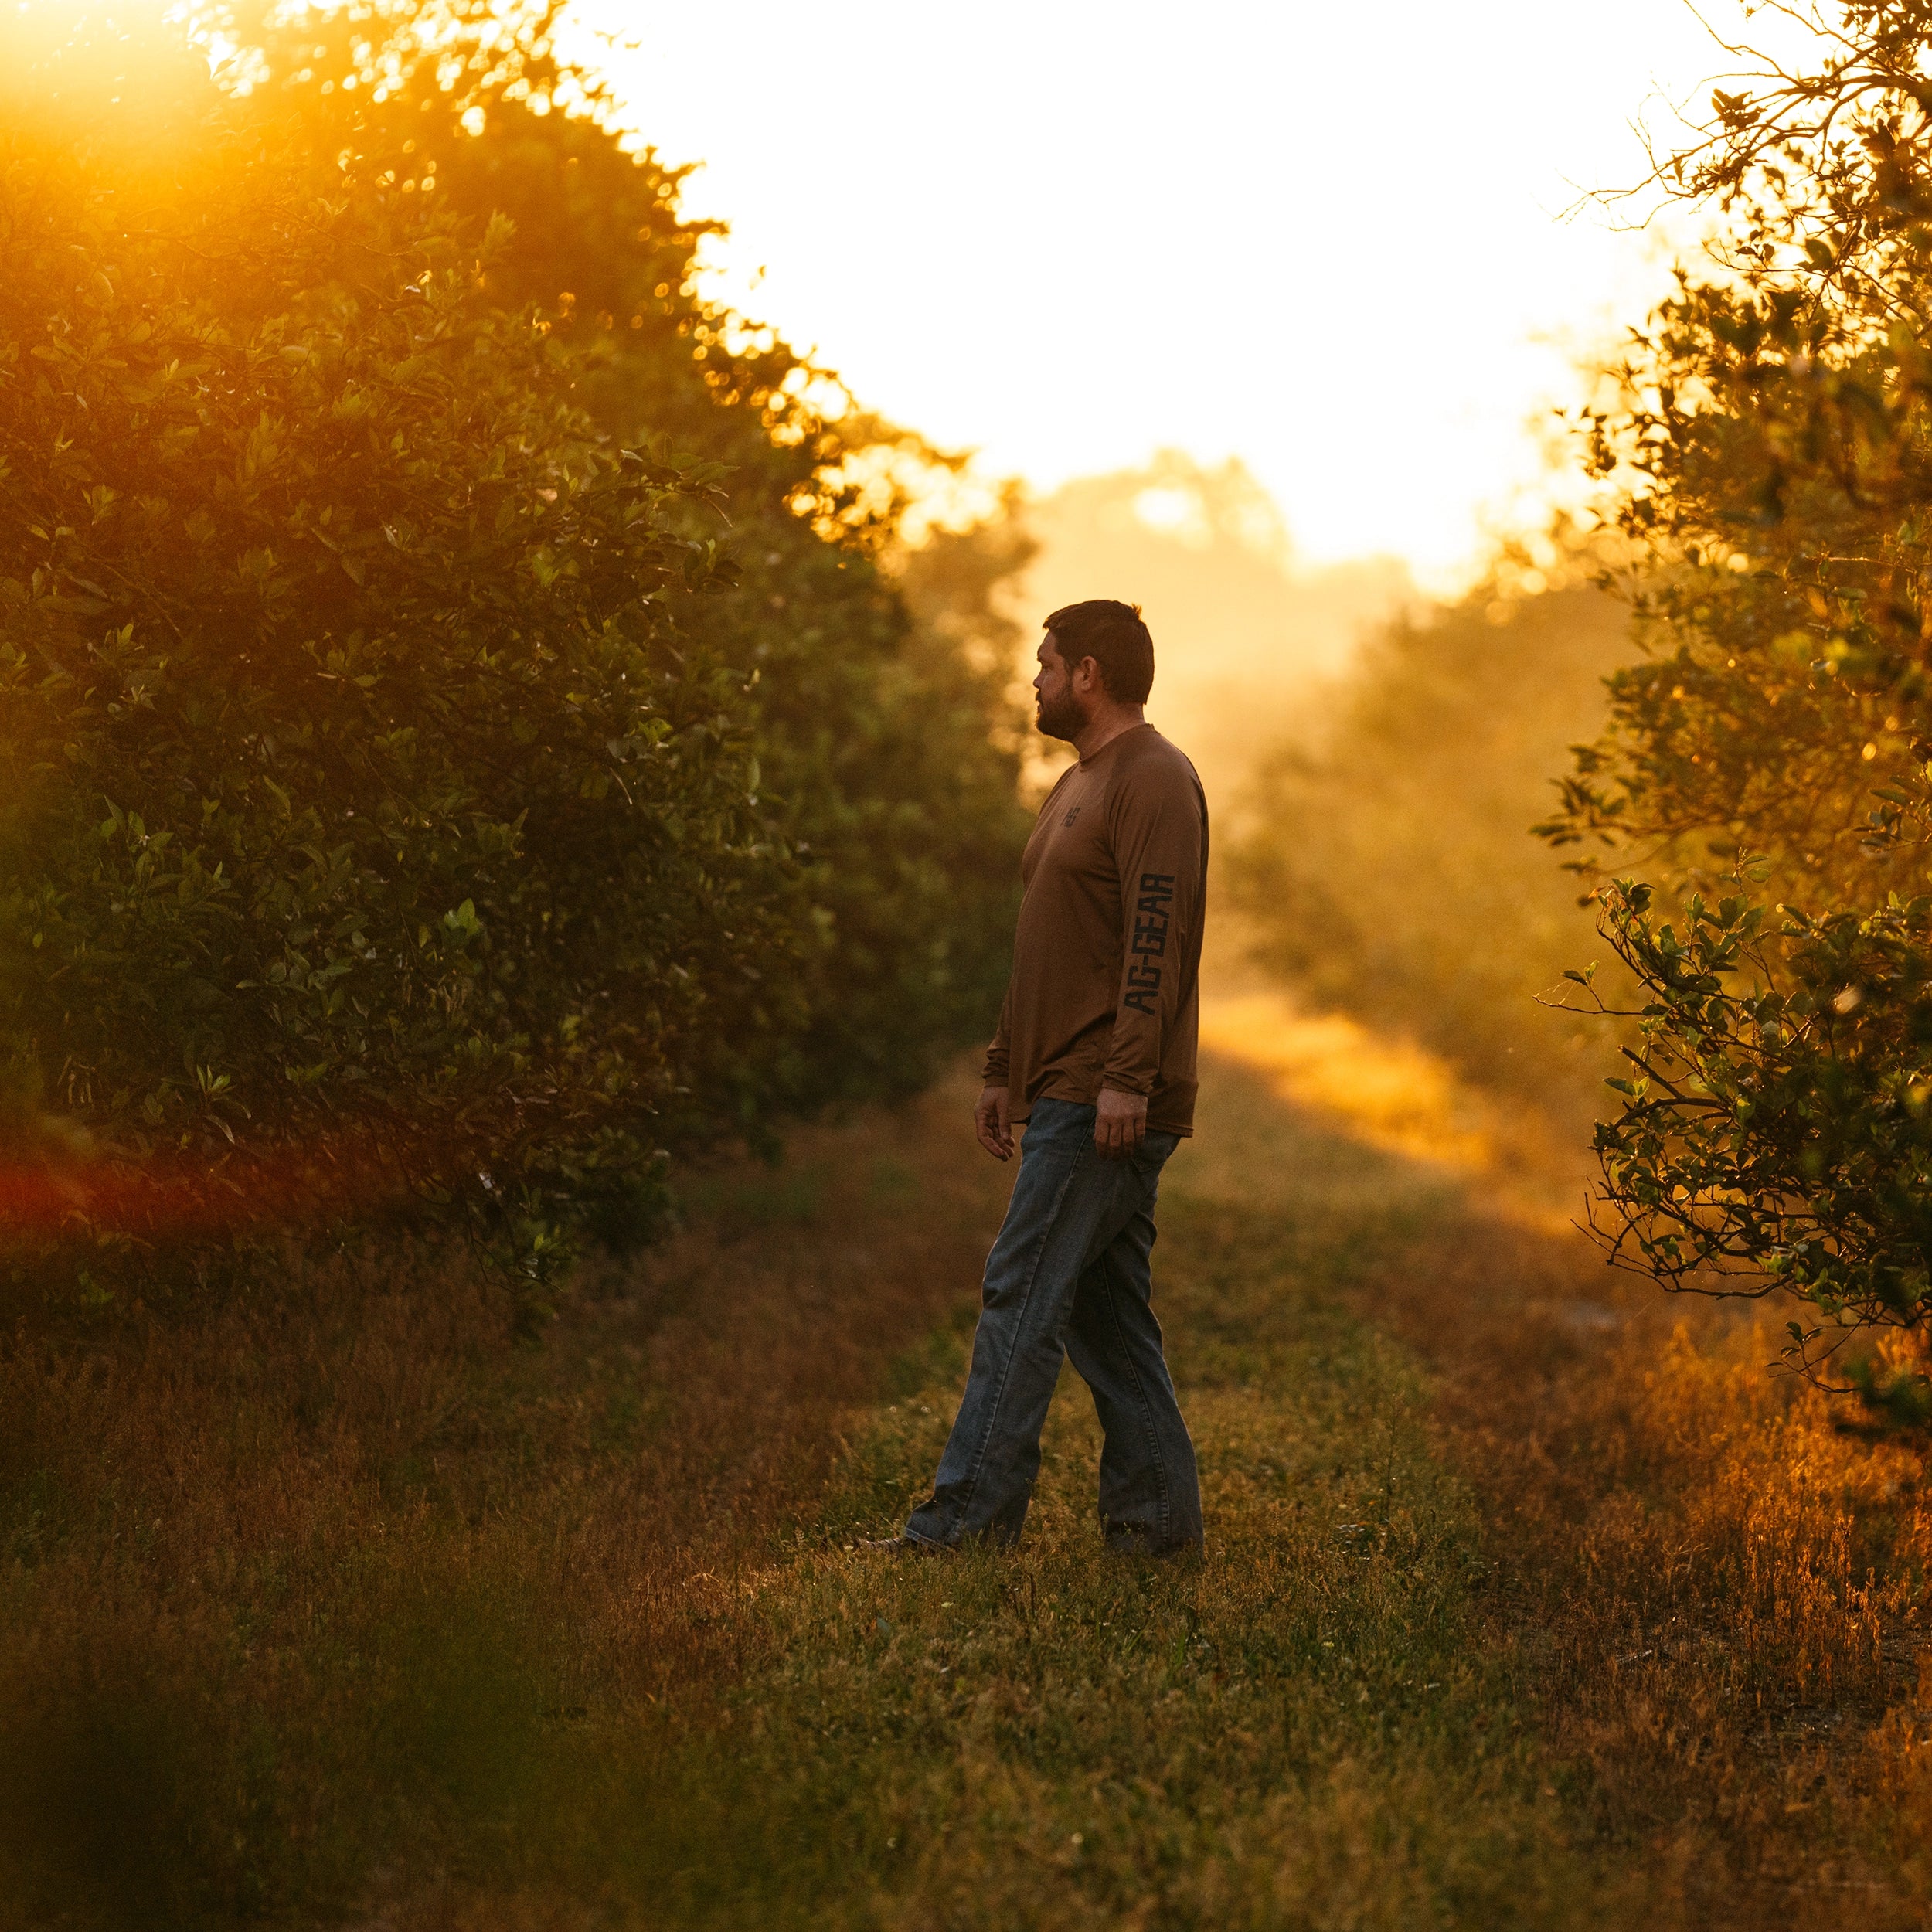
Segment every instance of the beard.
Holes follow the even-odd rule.
[[[1070,692],[1063,692],[1056,698],[1050,700],[1043,695],[1036,700],[1036,728],[1043,735],[1070,741],[1075,740],[1086,725],[1087,719]]]

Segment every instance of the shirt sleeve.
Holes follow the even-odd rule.
[[[1010,1070],[1010,1017],[1013,994],[1010,976],[995,1031],[985,1056],[982,1081],[986,1087],[1008,1085]]]
[[[1196,784],[1185,768],[1142,766],[1125,775],[1109,802],[1111,839],[1121,885],[1123,928],[1123,971],[1117,1015],[1102,1084],[1144,1097],[1150,1094],[1185,988],[1188,935],[1198,930],[1204,884],[1204,811]]]

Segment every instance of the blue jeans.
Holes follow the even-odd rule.
[[[1104,1539],[1111,1549],[1164,1555],[1199,1547],[1203,1532],[1195,1455],[1162,1354],[1161,1332],[1150,1307],[1153,1216],[1159,1174],[1179,1138],[1150,1131],[1135,1156],[1106,1160],[1094,1145],[1095,1107],[1045,1099],[1036,1101],[1022,1139],[1020,1168],[1005,1222],[988,1259],[968,1386],[929,1499],[913,1512],[905,1532],[913,1539],[949,1546],[977,1539],[1005,1546],[1019,1538],[1039,1464],[1039,1436],[1065,1355],[1090,1387],[1105,1437],[1100,1468],[1100,1510]]]

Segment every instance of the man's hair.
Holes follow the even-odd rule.
[[[1089,656],[1096,661],[1107,695],[1116,702],[1138,705],[1147,699],[1154,678],[1154,649],[1150,634],[1140,614],[1140,607],[1109,599],[1094,599],[1063,607],[1046,618],[1044,628],[1052,634],[1061,658],[1070,668]]]

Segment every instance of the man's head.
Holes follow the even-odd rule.
[[[1045,635],[1036,654],[1040,668],[1035,679],[1037,726],[1045,735],[1075,740],[1101,710],[1111,706],[1138,707],[1151,691],[1154,672],[1154,647],[1138,607],[1101,598],[1064,607],[1046,619]]]

